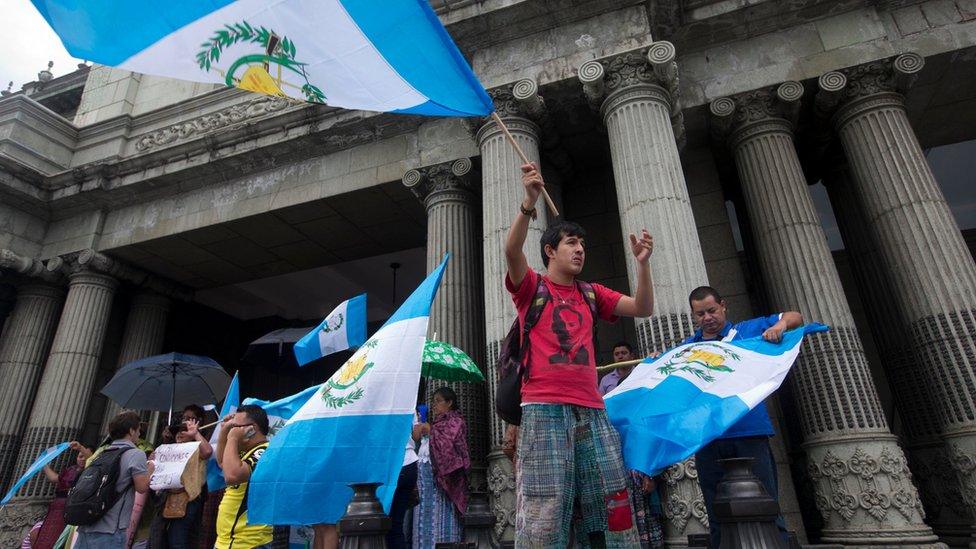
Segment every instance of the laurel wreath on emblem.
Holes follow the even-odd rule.
[[[329,333],[337,330],[342,327],[343,323],[343,314],[339,313],[337,316],[337,324],[334,326],[329,326],[328,322],[326,322],[321,331],[325,333]]]
[[[336,395],[332,394],[332,390],[342,391],[353,387],[374,364],[373,362],[368,362],[368,351],[375,349],[378,344],[377,340],[369,340],[362,347],[367,351],[346,363],[335,376],[326,382],[321,394],[326,406],[335,409],[343,407],[360,399],[364,396],[364,388],[358,387],[350,393]]]
[[[208,41],[201,44],[201,49],[195,56],[200,68],[208,72],[214,68],[224,76],[226,85],[234,87],[238,81],[235,76],[236,71],[243,67],[261,65],[265,71],[264,75],[276,85],[277,92],[272,95],[286,95],[279,89],[282,84],[281,75],[282,68],[301,76],[304,82],[300,89],[308,102],[317,103],[325,103],[326,97],[322,90],[309,82],[304,63],[296,60],[297,51],[293,41],[262,26],[254,27],[245,20],[238,23],[224,25],[224,27],[215,31]],[[265,49],[264,54],[247,55],[235,60],[225,72],[212,65],[218,62],[225,48],[241,42],[248,42],[260,45]],[[271,63],[279,67],[277,81],[266,72]]]
[[[726,357],[737,361],[741,359],[740,355],[723,346],[712,343],[700,343],[686,348],[672,356],[664,365],[658,367],[657,371],[664,375],[669,375],[677,371],[681,371],[691,373],[701,380],[710,383],[716,379],[712,372],[718,372],[729,373],[735,370],[724,364]],[[703,348],[718,351],[705,350]]]

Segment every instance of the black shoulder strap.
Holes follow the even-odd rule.
[[[586,303],[590,311],[592,320],[593,346],[594,354],[598,352],[598,340],[597,336],[599,316],[598,307],[594,288],[592,284],[588,282],[580,280],[576,280],[576,284]]]

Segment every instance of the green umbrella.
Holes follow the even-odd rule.
[[[422,370],[422,376],[449,381],[476,382],[484,381],[484,377],[472,359],[461,350],[450,344],[440,341],[428,340],[425,345],[422,358],[423,363]]]

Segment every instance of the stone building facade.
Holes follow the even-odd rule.
[[[850,546],[976,546],[976,271],[973,227],[961,228],[925,151],[976,139],[976,0],[673,0],[435,0],[431,2],[495,101],[496,109],[530,158],[539,162],[561,213],[588,228],[586,278],[628,292],[636,269],[623,246],[625,235],[646,226],[655,237],[653,317],[599,327],[603,350],[618,339],[631,339],[645,354],[667,348],[693,331],[685,297],[692,288],[708,282],[726,295],[733,318],[791,309],[834,328],[809,339],[788,382],[770,402],[779,436],[773,438],[784,514],[803,542]],[[337,363],[302,374],[240,360],[250,340],[275,328],[308,325],[354,291],[370,292],[369,321],[380,322],[447,250],[453,255],[431,318],[431,332],[461,347],[487,370],[514,316],[503,278],[502,242],[521,195],[517,156],[494,122],[476,119],[437,119],[340,110],[94,66],[5,93],[0,103],[0,487],[5,489],[44,447],[77,438],[94,445],[115,407],[97,392],[119,364],[164,350],[209,354],[240,373],[245,394],[280,397],[312,383]],[[504,427],[492,412],[493,385],[455,385],[469,428],[474,488],[490,495],[497,541],[511,539],[514,501],[512,467],[499,451]],[[677,548],[708,525],[692,459],[666,470],[661,482],[668,544]],[[0,547],[15,547],[25,529],[41,516],[54,488],[37,478],[0,512]],[[553,217],[541,210],[525,247],[532,267],[542,269],[537,238]],[[830,247],[821,210],[828,201],[845,249]]]

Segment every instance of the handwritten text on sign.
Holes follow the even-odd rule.
[[[156,491],[161,490],[182,488],[181,478],[187,463],[191,457],[195,458],[199,445],[199,441],[185,443],[160,445],[155,451],[155,470],[150,480],[150,488]]]

